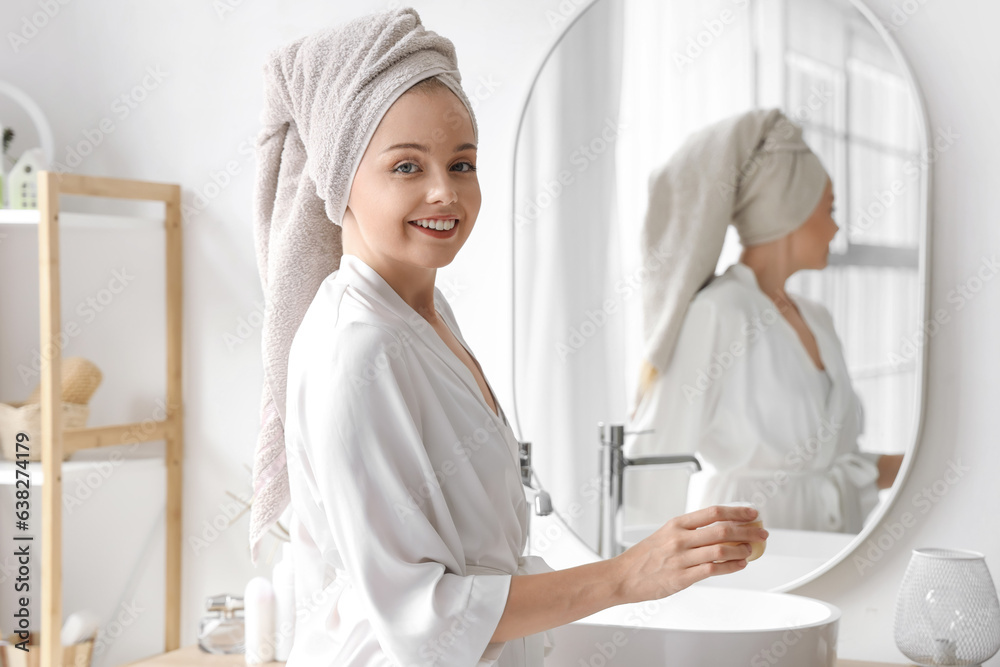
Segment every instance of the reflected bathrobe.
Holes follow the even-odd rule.
[[[655,433],[636,435],[626,442],[625,454],[630,457],[658,454],[697,453],[704,470],[692,476],[687,498],[687,512],[714,504],[742,500],[756,503],[766,527],[856,533],[877,502],[878,454],[859,451],[858,438],[863,431],[863,408],[853,387],[831,316],[823,305],[801,296],[790,295],[815,338],[826,371],[819,371],[791,324],[759,286],[752,268],[737,262],[703,288],[689,304],[678,342],[666,371],[659,375],[641,400],[629,430],[655,429]],[[650,508],[665,507],[672,492],[651,470],[628,489],[632,506],[649,521]]]
[[[295,336],[290,350],[285,433],[293,517],[292,542],[296,576],[296,629],[288,667],[346,667],[383,665],[541,667],[547,633],[503,643],[489,643],[505,606],[512,575],[551,571],[540,557],[522,557],[527,537],[527,505],[520,477],[517,442],[505,416],[491,411],[472,373],[425,320],[403,300],[377,272],[355,255],[343,254],[340,268],[323,281]],[[435,286],[435,307],[458,340],[468,349],[448,302]]]

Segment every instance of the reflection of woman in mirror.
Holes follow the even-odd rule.
[[[834,233],[832,183],[819,159],[803,141],[800,128],[776,110],[757,110],[723,120],[693,135],[650,180],[650,201],[642,238],[644,253],[656,247],[672,257],[644,285],[645,356],[631,430],[655,429],[627,444],[627,456],[697,452],[704,470],[691,478],[687,510],[732,500],[755,502],[767,527],[857,533],[878,500],[878,489],[891,487],[903,456],[860,452],[857,441],[863,429],[863,407],[854,391],[831,316],[820,303],[786,293],[785,281],[800,269],[824,269]],[[714,277],[728,224],[735,224],[743,249],[739,262]],[[644,502],[654,502],[659,491],[650,483],[629,491]]]

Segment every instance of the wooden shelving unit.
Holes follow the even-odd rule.
[[[62,667],[60,637],[62,622],[62,465],[64,454],[91,448],[165,440],[166,484],[165,653],[180,648],[181,584],[183,423],[182,376],[182,246],[181,193],[180,185],[40,171],[38,175],[39,211],[10,211],[3,221],[12,224],[38,224],[41,350],[50,349],[50,341],[58,341],[61,326],[59,226],[129,227],[150,224],[141,218],[87,214],[60,214],[60,195],[71,195],[159,202],[165,203],[166,301],[166,416],[151,428],[148,421],[64,430],[54,407],[61,404],[61,354],[43,355],[40,382],[42,468],[45,480],[42,491],[42,578],[41,667]]]

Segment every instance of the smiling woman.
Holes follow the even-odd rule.
[[[377,271],[415,311],[432,320],[436,319],[433,300],[433,287],[437,268],[449,265],[471,234],[481,206],[481,193],[477,176],[475,134],[470,114],[461,100],[438,78],[428,78],[407,90],[388,110],[376,129],[355,174],[343,221],[343,253],[355,255]]]
[[[379,663],[541,667],[551,629],[617,604],[665,597],[709,576],[742,570],[752,543],[768,536],[757,527],[738,524],[756,518],[753,508],[713,507],[677,518],[616,559],[555,572],[538,556],[526,556],[528,517],[517,442],[507,418],[435,280],[437,269],[451,263],[472,232],[482,202],[475,161],[478,131],[470,103],[461,90],[452,42],[424,30],[414,9],[404,8],[362,17],[351,24],[302,39],[277,52],[266,94],[274,124],[262,130],[258,211],[262,276],[271,307],[265,327],[264,350],[270,363],[261,440],[256,457],[251,541],[290,502],[293,509],[292,540],[299,608],[288,667]],[[300,117],[299,109],[329,109],[333,118]],[[294,333],[285,357],[280,333]],[[330,62],[329,53],[349,54],[343,63]],[[358,76],[341,76],[338,70],[354,66]],[[292,69],[308,83],[285,77]],[[302,142],[287,134],[302,130]]]

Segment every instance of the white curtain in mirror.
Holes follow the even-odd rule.
[[[516,362],[517,404],[523,438],[533,442],[536,469],[559,511],[570,526],[595,547],[599,504],[597,421],[625,423],[641,355],[641,300],[642,264],[636,241],[645,211],[649,171],[667,159],[689,133],[704,124],[751,107],[753,86],[748,8],[741,2],[723,1],[667,3],[655,0],[600,0],[575,25],[546,64],[529,103],[517,161],[516,259],[517,301]],[[627,474],[657,474],[684,493],[686,473],[679,471],[640,471]],[[606,149],[592,160],[581,156],[580,145],[598,149],[609,125],[616,128]],[[560,169],[573,177],[557,198],[544,196]]]
[[[516,162],[514,275],[515,285],[515,429],[520,440],[532,441],[534,468],[543,486],[551,493],[555,508],[574,529],[586,524],[596,531],[597,419],[622,413],[625,388],[618,374],[609,372],[609,361],[617,356],[622,336],[620,319],[601,319],[602,303],[613,294],[612,276],[619,272],[615,250],[617,224],[614,147],[620,139],[619,107],[622,43],[622,3],[618,0],[603,0],[585,11],[546,63],[527,106]]]

